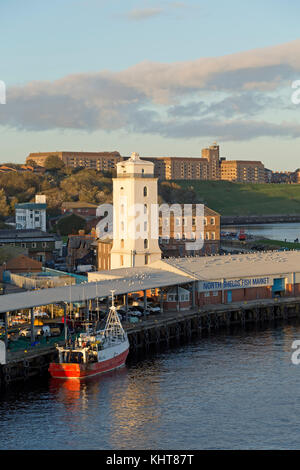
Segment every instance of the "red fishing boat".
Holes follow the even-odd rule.
[[[82,379],[88,377],[97,375],[124,366],[129,350],[129,343],[127,335],[123,328],[114,305],[114,301],[112,298],[112,305],[110,309],[104,329],[95,332],[89,331],[81,334],[73,343],[70,341],[62,347],[57,346],[58,354],[58,361],[50,363],[49,372],[53,378],[68,379]]]

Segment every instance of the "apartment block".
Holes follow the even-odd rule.
[[[38,165],[44,167],[46,160],[49,156],[56,156],[61,159],[66,166],[75,168],[78,167],[82,167],[92,169],[99,171],[110,171],[114,169],[119,161],[123,161],[123,158],[118,151],[108,152],[80,152],[58,151],[53,152],[48,152],[30,153],[26,159],[27,165],[30,160],[35,162]]]
[[[226,161],[225,160],[221,162],[221,180],[229,181],[234,182],[261,183],[265,183],[265,169],[263,164],[259,161],[242,161],[244,160]]]

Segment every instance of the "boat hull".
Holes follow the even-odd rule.
[[[120,352],[120,354],[112,356],[98,362],[88,363],[51,363],[48,370],[50,374],[53,378],[64,379],[82,379],[104,373],[121,367],[125,365],[125,362],[129,352],[128,346],[124,351]]]

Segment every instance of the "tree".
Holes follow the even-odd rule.
[[[62,170],[65,166],[65,165],[61,159],[56,155],[51,155],[46,158],[45,163],[44,165],[47,170],[52,171],[57,171]]]
[[[63,236],[64,236],[71,234],[75,234],[79,232],[77,231],[84,229],[86,225],[86,220],[81,217],[75,214],[71,214],[71,215],[64,217],[61,218],[57,223],[55,227],[56,232]]]
[[[4,219],[6,217],[9,215],[10,209],[9,205],[7,204],[7,200],[5,192],[3,188],[0,191],[0,218]]]

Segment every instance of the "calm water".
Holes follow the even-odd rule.
[[[238,232],[242,229],[244,229],[246,233],[256,235],[261,235],[261,236],[275,240],[285,240],[293,242],[297,237],[300,241],[300,223],[281,223],[277,224],[270,224],[246,225],[224,226],[223,225],[222,230],[226,232]]]
[[[80,385],[69,382],[59,382],[49,379],[37,380],[25,386],[15,386],[1,395],[0,408],[0,449],[159,449],[163,450],[178,449],[296,449],[300,447],[300,367],[291,363],[291,344],[296,339],[300,339],[300,325],[295,322],[288,325],[219,334],[157,354],[125,368],[87,381]]]

